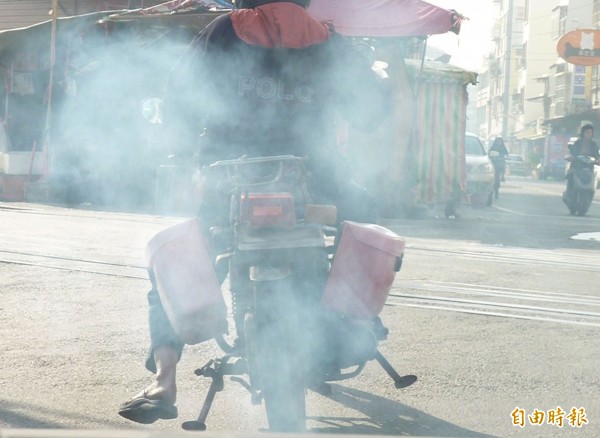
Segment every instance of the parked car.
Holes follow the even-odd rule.
[[[467,178],[467,193],[470,195],[472,207],[478,207],[491,206],[493,201],[493,189],[495,174],[494,167],[480,138],[475,134],[467,132],[465,135],[465,150]]]
[[[530,176],[532,170],[528,162],[525,161],[523,155],[513,154],[509,154],[508,158],[506,161],[506,174],[509,175]]]

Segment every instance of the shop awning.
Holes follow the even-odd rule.
[[[394,37],[423,36],[446,33],[450,31],[458,33],[463,17],[455,11],[441,8],[421,0],[313,0],[309,9],[310,13],[316,18],[322,21],[331,21],[338,32],[349,36]]]
[[[518,140],[529,140],[534,141],[543,138],[545,138],[545,134],[539,132],[536,126],[531,126],[515,133],[515,138]]]
[[[559,116],[545,120],[543,124],[552,126],[557,125],[561,125],[565,126],[578,123],[581,121],[595,121],[600,119],[600,109],[596,108],[586,110],[563,115],[564,116]]]

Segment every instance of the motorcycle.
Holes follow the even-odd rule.
[[[224,376],[229,376],[249,391],[252,404],[264,403],[270,431],[301,432],[306,430],[306,391],[310,389],[326,394],[331,391],[330,383],[359,376],[368,361],[376,360],[400,389],[417,381],[414,375],[400,376],[377,348],[388,334],[379,317],[396,274],[401,268],[405,241],[383,226],[345,221],[338,225],[334,206],[312,204],[307,188],[304,160],[292,155],[220,161],[210,165],[203,181],[204,204],[211,227],[195,218],[151,240],[149,259],[165,309],[176,331],[185,342],[193,344],[214,338],[224,354],[196,370],[195,374],[213,379],[197,419],[182,423],[184,430],[206,430],[206,420],[217,392],[224,390]],[[227,340],[227,313],[220,284],[228,273],[231,294],[231,309],[237,336],[233,343]],[[186,296],[197,284],[202,284],[200,296]],[[206,273],[206,267],[215,264],[215,274]]]
[[[570,174],[571,181],[567,186],[567,190],[563,191],[562,199],[568,208],[571,215],[583,216],[587,213],[594,197],[596,186],[596,174],[594,166],[599,164],[594,158],[586,155],[575,156],[569,155],[564,158],[570,163],[570,168],[568,174],[568,179]]]

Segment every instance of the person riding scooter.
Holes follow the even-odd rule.
[[[593,141],[594,128],[592,124],[584,124],[581,128],[579,137],[573,144],[569,145],[569,151],[571,156],[576,157],[581,155],[585,155],[593,158],[597,161],[600,161],[600,151],[598,146],[594,140]],[[573,185],[573,176],[574,172],[581,164],[576,160],[569,160],[569,164],[566,176],[567,180],[567,187],[566,191],[568,197],[571,192]]]
[[[600,164],[600,154],[597,144],[592,140],[593,134],[593,127],[590,123],[581,127],[580,135],[574,143],[568,145],[570,153],[564,158],[568,163],[567,171],[565,176],[567,180],[567,186],[562,196],[563,201],[568,208],[571,215],[577,215],[582,216],[586,214],[590,206],[593,199],[596,186],[594,166]]]
[[[509,152],[504,143],[503,138],[497,137],[494,141],[492,146],[488,152],[495,152],[499,153],[497,157],[493,157],[492,161],[497,172],[500,176],[500,180],[503,181],[505,180],[506,161],[508,157]]]
[[[355,127],[364,130],[374,129],[391,111],[391,95],[384,80],[371,69],[371,61],[357,54],[351,44],[327,25],[312,18],[306,10],[311,0],[241,0],[235,10],[216,19],[199,33],[173,71],[165,94],[164,122],[180,155],[193,156],[200,137],[199,153],[201,164],[205,166],[215,161],[246,156],[292,155],[305,157],[310,175],[309,190],[315,203],[335,204],[338,209],[338,220],[353,220],[361,222],[375,222],[377,218],[373,199],[366,191],[354,183],[335,145],[335,117],[338,113]],[[184,346],[167,318],[154,282],[148,296],[151,345],[146,367],[155,374],[154,383],[120,407],[119,414],[132,421],[151,424],[158,418],[176,418],[176,369]],[[200,210],[200,220],[207,230],[215,218],[215,209],[206,200]]]

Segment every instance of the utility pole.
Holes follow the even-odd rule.
[[[506,141],[508,138],[508,117],[505,115],[511,112],[509,107],[511,99],[510,92],[510,84],[512,53],[512,40],[513,18],[513,4],[514,0],[508,0],[508,7],[506,17],[507,22],[506,25],[506,38],[505,57],[504,80],[503,107],[502,128],[502,138]]]
[[[43,171],[44,177],[47,177],[49,171],[53,164],[52,160],[51,160],[53,152],[50,147],[51,141],[51,126],[52,110],[53,92],[56,58],[56,40],[57,28],[58,0],[52,0],[51,20],[50,51],[50,65],[49,80],[47,94],[47,104],[45,126],[44,133],[43,158],[44,156]]]

